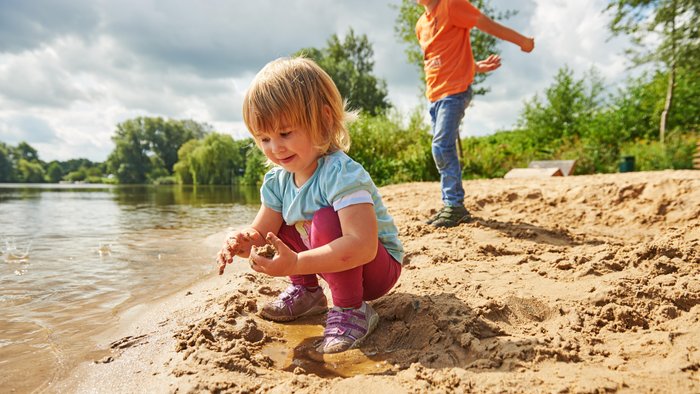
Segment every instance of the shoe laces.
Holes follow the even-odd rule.
[[[443,206],[434,214],[433,219],[437,219],[437,218],[441,217],[442,214],[448,210],[448,208],[447,206]]]
[[[280,295],[280,299],[289,307],[293,304],[295,300],[299,299],[303,294],[305,290],[303,286],[297,285],[291,285]]]
[[[465,208],[461,207],[454,207],[448,206],[443,208],[439,215],[441,218],[445,218],[449,219],[457,217],[461,217],[468,214],[468,212]]]
[[[348,309],[332,308],[328,313],[326,324],[326,328],[324,330],[324,336],[349,336],[354,340],[358,338],[354,335],[350,335],[351,330],[358,330],[363,336],[367,331],[367,327],[364,327],[355,323],[356,320],[366,321],[366,316],[358,309]]]

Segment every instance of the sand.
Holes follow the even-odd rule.
[[[164,300],[132,310],[104,344],[105,358],[81,365],[67,379],[51,386],[49,391],[92,392],[269,392],[273,393],[384,392],[539,392],[574,393],[625,392],[700,392],[700,171],[668,171],[536,179],[465,181],[466,203],[475,220],[451,229],[436,229],[421,223],[439,207],[439,186],[435,183],[412,183],[381,188],[386,204],[397,223],[407,252],[404,270],[397,286],[386,296],[371,303],[381,318],[377,329],[360,348],[340,355],[322,357],[311,350],[322,333],[323,315],[287,324],[269,323],[255,313],[286,286],[285,280],[253,274],[245,260],[219,278],[212,261],[212,277]]]

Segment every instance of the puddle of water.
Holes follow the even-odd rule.
[[[392,365],[386,361],[386,356],[374,351],[370,352],[357,349],[335,354],[320,354],[315,349],[316,345],[322,340],[324,325],[306,322],[286,323],[269,328],[278,332],[281,342],[274,342],[267,345],[262,349],[262,353],[272,359],[276,368],[291,372],[297,371],[306,374],[312,374],[322,377],[350,377],[358,375],[381,374],[391,369]]]

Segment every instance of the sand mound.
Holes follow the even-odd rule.
[[[376,331],[358,350],[334,357],[313,355],[313,342],[321,336],[323,315],[288,324],[274,324],[260,319],[255,312],[285,287],[283,280],[245,273],[223,287],[197,290],[207,294],[205,307],[191,308],[164,321],[151,335],[151,342],[165,347],[164,363],[138,370],[166,375],[168,379],[139,382],[167,391],[282,392],[371,391],[404,392],[438,391],[447,392],[600,392],[629,391],[700,392],[700,176],[700,172],[671,171],[527,180],[490,180],[466,182],[466,204],[475,220],[451,229],[435,229],[422,222],[439,208],[439,187],[434,182],[389,186],[381,191],[399,226],[407,253],[404,272],[396,288],[372,305],[382,318]],[[146,344],[136,358],[150,360]],[[113,365],[127,352],[115,353]]]

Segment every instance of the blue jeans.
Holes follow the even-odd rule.
[[[457,150],[456,142],[459,137],[459,127],[466,109],[472,98],[472,90],[470,86],[466,91],[445,97],[430,104],[431,123],[433,132],[432,153],[437,168],[440,174],[442,197],[443,203],[447,206],[463,206],[464,194],[461,177],[462,173]]]

